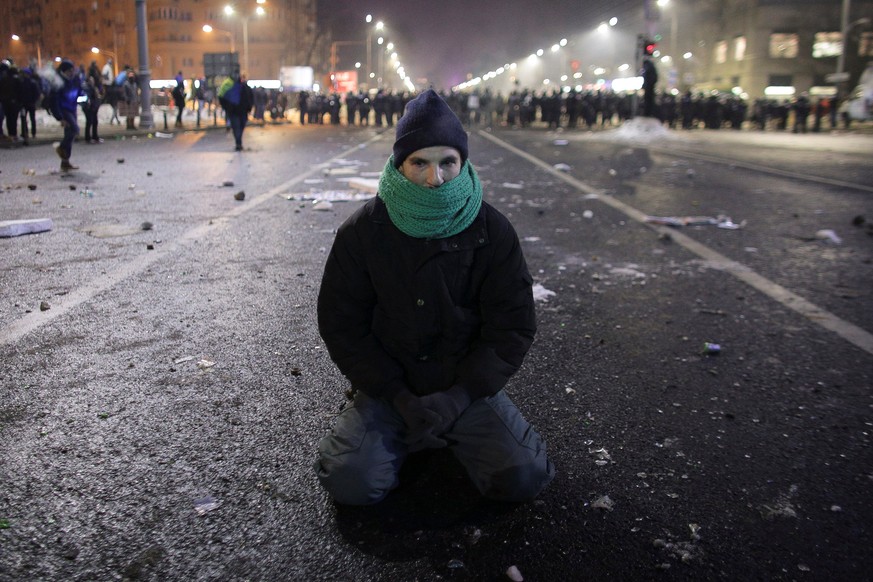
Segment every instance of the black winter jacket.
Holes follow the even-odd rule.
[[[318,325],[331,357],[353,386],[372,397],[391,399],[403,386],[420,396],[460,385],[474,398],[496,394],[519,368],[533,340],[536,328],[530,277],[514,227],[503,215],[485,202],[473,223],[460,234],[443,239],[425,240],[407,236],[393,225],[382,200],[375,197],[349,218],[338,231],[325,268],[318,299]]]

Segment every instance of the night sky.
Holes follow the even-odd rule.
[[[550,44],[577,33],[594,28],[602,21],[614,16],[619,17],[619,26],[632,26],[636,32],[641,32],[643,0],[558,0],[363,0],[319,0],[319,21],[334,30],[334,41],[363,41],[366,36],[365,16],[369,13],[377,20],[383,20],[387,29],[386,38],[393,42],[407,73],[416,80],[424,77],[436,88],[449,88],[465,80],[467,73],[480,74],[504,64],[522,59],[539,48],[548,49]],[[365,48],[348,46],[345,55]]]

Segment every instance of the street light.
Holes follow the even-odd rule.
[[[37,62],[38,68],[42,68],[41,55],[41,50],[40,43],[37,39],[33,42],[36,46],[37,54]],[[20,36],[16,34],[12,34],[10,38],[14,41],[20,41],[22,40]]]
[[[251,74],[249,70],[248,49],[248,29],[249,15],[242,15],[243,31],[243,69],[251,78]],[[266,14],[266,10],[262,5],[266,3],[266,0],[257,0],[258,5],[255,10],[255,15],[262,16]],[[225,14],[229,16],[235,14],[234,8],[230,5],[226,5],[224,9]]]
[[[368,26],[367,31],[367,74],[368,78],[373,78],[374,76],[372,65],[372,36],[373,30],[380,31],[384,29],[384,24],[382,21],[378,21],[372,28]],[[371,23],[373,19],[372,15],[368,14],[365,19],[366,23]],[[382,42],[380,39],[379,43],[381,46]]]
[[[97,54],[104,53],[113,59],[114,76],[117,77],[118,73],[117,66],[117,55],[110,51],[106,50],[102,50],[95,46],[91,48],[91,53]]]
[[[234,35],[229,31],[224,30],[215,28],[208,24],[204,24],[202,28],[203,31],[207,33],[216,32],[221,33],[227,35],[230,40],[231,48],[231,53],[235,53],[235,42]]]

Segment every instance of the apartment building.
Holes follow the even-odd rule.
[[[317,0],[151,0],[145,3],[151,79],[171,79],[181,70],[186,78],[204,76],[204,54],[236,52],[239,63],[246,69],[249,79],[277,79],[282,66],[310,66],[318,38],[316,27]],[[137,70],[140,65],[138,57],[136,3],[132,0],[4,0],[0,9],[0,50],[20,64],[35,60],[46,62],[60,56],[86,66],[94,59],[101,67],[110,56],[120,68],[127,63]],[[211,25],[211,32],[204,31],[204,25]],[[92,52],[95,46],[101,53]]]

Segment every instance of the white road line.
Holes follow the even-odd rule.
[[[358,151],[362,147],[382,138],[380,134],[333,157],[320,163],[311,169],[253,198],[245,204],[237,206],[225,214],[211,219],[206,223],[195,226],[182,234],[177,240],[163,244],[158,247],[122,264],[116,269],[86,283],[53,301],[50,310],[29,313],[0,329],[0,345],[10,344],[93,298],[100,293],[114,286],[123,280],[143,271],[155,262],[171,256],[180,249],[191,243],[227,226],[233,219],[253,210],[268,200],[272,200],[281,193],[314,174],[320,172],[323,166]]]
[[[873,354],[873,334],[819,307],[800,296],[756,273],[746,266],[727,257],[674,229],[668,227],[653,225],[645,222],[646,214],[620,201],[603,191],[593,187],[555,169],[550,165],[520,149],[484,131],[477,131],[478,135],[519,156],[583,192],[598,195],[598,200],[623,213],[630,218],[660,233],[669,233],[673,240],[691,252],[709,262],[712,266],[728,273],[786,307],[802,315],[814,323],[835,333],[847,341],[870,354]]]
[[[873,192],[873,186],[839,180],[762,166],[753,163],[732,159],[724,158],[678,149],[671,149],[649,146],[648,149],[672,156],[688,157],[722,165],[727,165],[739,167],[759,172],[781,176],[803,181],[807,181],[851,189]]]

